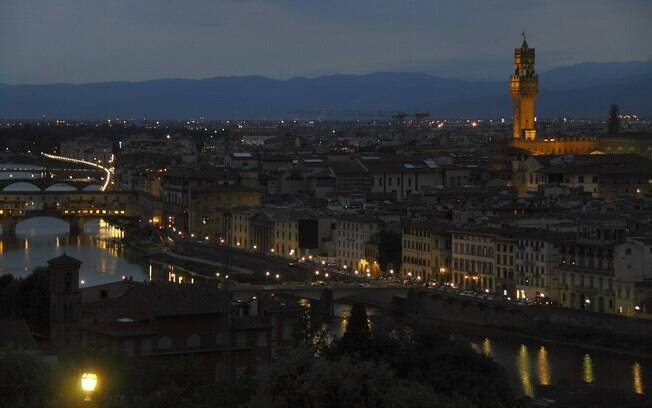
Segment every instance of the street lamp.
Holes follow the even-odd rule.
[[[84,401],[89,402],[93,399],[91,399],[92,394],[95,390],[98,382],[98,378],[96,374],[91,372],[92,373],[83,373],[81,377],[81,383],[80,381],[81,388],[85,395],[84,397]]]

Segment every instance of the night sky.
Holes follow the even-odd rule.
[[[503,79],[510,70],[513,48],[520,44],[523,28],[527,31],[528,43],[536,48],[539,70],[589,61],[597,62],[643,60],[652,60],[652,1],[562,0],[539,1],[489,0],[463,1],[407,0],[24,0],[0,0],[0,83],[19,83],[85,82],[169,78],[200,78],[231,75],[261,75],[276,78],[342,73],[365,73],[381,71],[420,71],[448,77],[476,79]]]

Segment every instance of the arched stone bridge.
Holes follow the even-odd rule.
[[[62,188],[78,191],[94,189],[99,190],[103,182],[92,178],[90,179],[63,179],[41,178],[34,178],[32,179],[10,179],[0,180],[0,191],[13,192],[29,192],[34,189],[38,189],[40,191],[63,191]],[[12,188],[18,185],[23,185],[26,187],[32,187],[28,190],[16,190],[12,191]]]
[[[156,198],[146,193],[131,191],[103,192],[98,191],[37,191],[32,192],[0,192],[0,224],[3,228],[3,234],[14,234],[17,223],[25,219],[42,216],[48,216],[62,219],[69,222],[73,233],[81,231],[85,222],[91,219],[110,217],[138,219],[148,219],[161,214],[160,203]]]
[[[398,284],[394,285],[382,284],[361,286],[357,284],[338,283],[329,285],[305,285],[301,284],[275,285],[247,285],[237,286],[231,289],[234,299],[246,299],[264,293],[285,294],[320,302],[322,310],[328,310],[331,315],[333,303],[344,302],[353,302],[383,308],[388,308],[396,297],[407,299],[411,287]]]

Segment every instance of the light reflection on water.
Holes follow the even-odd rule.
[[[645,389],[650,387],[652,361],[645,359],[639,359],[614,353],[592,351],[588,353],[575,347],[553,344],[548,345],[515,343],[507,338],[496,338],[490,339],[485,337],[470,341],[471,348],[478,353],[489,356],[506,369],[508,374],[519,393],[531,397],[536,396],[536,385],[551,385],[562,382],[574,384],[584,383],[630,391],[636,394],[645,395]]]
[[[517,357],[517,365],[523,393],[530,397],[534,397],[534,386],[532,382],[530,362],[528,350],[526,345],[522,344],[521,343]]]
[[[585,383],[591,384],[594,382],[593,371],[593,362],[591,358],[590,354],[586,353],[583,358],[582,371],[583,375],[582,376]]]
[[[634,393],[639,394],[644,394],[643,380],[642,375],[642,370],[640,362],[635,362],[632,366],[632,380],[633,389]]]
[[[616,353],[591,350],[590,354],[578,347],[566,345],[533,341],[521,342],[507,336],[487,337],[472,337],[460,336],[459,338],[468,340],[472,349],[491,358],[506,370],[509,379],[517,393],[536,398],[536,387],[562,383],[577,384],[588,383],[644,395],[649,388],[652,377],[652,360],[632,357]],[[334,308],[335,318],[326,326],[332,336],[339,337],[345,332],[351,306],[335,303]],[[373,315],[381,312],[373,308],[368,308],[368,315],[373,319]]]
[[[551,376],[550,365],[547,351],[545,347],[541,346],[537,354],[537,371],[539,384],[544,385],[551,385]]]
[[[23,277],[28,275],[36,267],[47,265],[47,260],[65,253],[82,261],[80,272],[80,279],[88,286],[120,280],[123,276],[130,276],[135,280],[145,280],[147,275],[141,266],[131,262],[126,258],[123,247],[117,243],[116,239],[123,237],[123,232],[101,220],[92,220],[85,224],[83,234],[72,236],[68,234],[69,227],[67,222],[53,218],[45,217],[38,217],[25,220],[17,225],[15,236],[3,236],[0,240],[0,254],[2,258],[0,265],[0,275],[7,274]]]

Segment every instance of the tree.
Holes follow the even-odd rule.
[[[417,383],[397,379],[392,369],[387,364],[370,361],[358,362],[346,357],[335,360],[315,359],[307,352],[294,352],[269,367],[259,378],[257,389],[249,405],[251,407],[282,408],[337,408],[341,407],[362,408],[388,408],[465,407],[463,398],[455,400],[434,393],[427,387]]]
[[[363,344],[338,341],[328,357],[334,359],[350,356],[363,360],[387,363],[399,379],[414,383],[419,383],[439,395],[444,395],[456,401],[461,399],[477,407],[487,406],[487,401],[492,401],[492,407],[513,407],[515,401],[504,371],[490,358],[475,352],[466,344],[458,341],[452,340],[447,332],[435,327],[424,327],[412,322],[412,324],[393,325],[381,328],[376,324],[367,342]]]
[[[22,352],[8,351],[0,351],[0,407],[24,408],[39,407],[47,406],[52,394],[52,386],[49,375],[50,371],[48,367],[41,361],[30,355]]]
[[[620,128],[620,114],[618,105],[612,103],[609,114],[608,127],[608,133],[611,135],[618,135]]]
[[[379,234],[379,254],[378,259],[381,270],[386,271],[393,269],[396,271],[400,270],[402,259],[402,237],[400,232],[389,230],[382,230]]]
[[[351,310],[351,314],[347,321],[346,331],[341,338],[337,342],[337,347],[342,349],[342,353],[347,353],[351,354],[365,352],[368,348],[370,337],[370,333],[368,319],[365,306],[358,303],[353,303]]]

